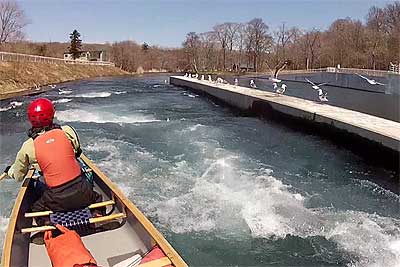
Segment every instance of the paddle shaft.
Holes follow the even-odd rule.
[[[5,172],[1,174],[0,177],[0,181],[7,177],[7,172],[6,174]]]

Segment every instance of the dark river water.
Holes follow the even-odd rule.
[[[317,136],[296,132],[283,125],[250,117],[239,117],[226,108],[186,90],[164,83],[168,76],[157,75],[139,77],[109,78],[67,83],[43,94],[56,103],[56,116],[59,123],[72,125],[78,131],[84,151],[123,191],[148,217],[178,251],[190,266],[400,266],[400,196],[379,186],[376,181],[394,179],[394,172],[367,163],[361,158]],[[11,163],[26,136],[27,124],[25,111],[33,96],[0,101],[1,119],[0,144],[1,150],[0,169]],[[0,243],[2,243],[12,207],[20,185],[10,179],[0,183]]]

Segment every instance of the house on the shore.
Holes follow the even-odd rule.
[[[105,55],[105,51],[104,51],[98,50],[100,51],[82,51],[80,52],[80,56],[75,60],[79,61],[106,61]],[[73,60],[72,53],[68,52],[64,52],[63,56],[64,60]]]

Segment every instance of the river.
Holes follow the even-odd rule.
[[[294,131],[284,125],[255,118],[239,116],[227,108],[186,90],[164,83],[169,77],[164,75],[151,75],[139,77],[106,78],[66,83],[41,95],[55,101],[57,121],[62,124],[70,124],[78,131],[84,151],[122,190],[148,217],[191,266],[400,266],[400,195],[377,185],[376,180],[394,181],[394,171],[371,165],[351,152],[342,149],[321,137]],[[33,97],[26,96],[0,102],[0,117],[1,121],[0,142],[1,151],[0,168],[5,168],[14,158],[26,135],[29,126],[24,112]],[[10,179],[0,183],[0,243],[2,244],[10,213],[20,185]]]

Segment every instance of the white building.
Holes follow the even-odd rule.
[[[80,56],[75,60],[80,61],[106,61],[105,56],[105,51],[81,51],[80,54]],[[73,60],[72,54],[68,52],[64,52],[63,58],[65,59],[63,60]]]

